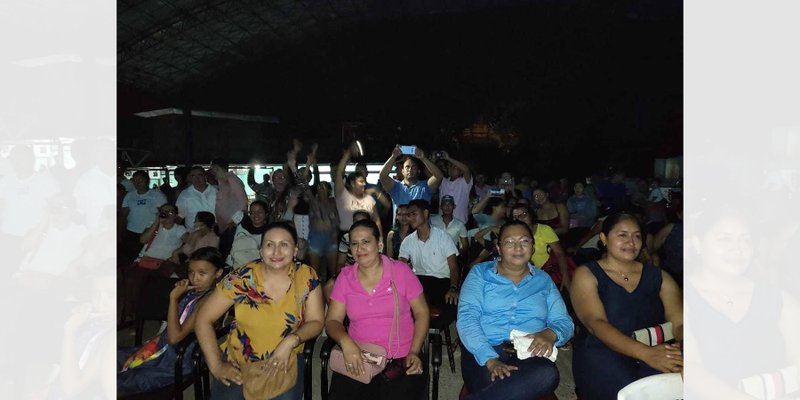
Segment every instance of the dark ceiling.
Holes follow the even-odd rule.
[[[118,2],[118,110],[121,116],[154,108],[178,107],[280,117],[284,129],[300,136],[317,135],[347,121],[360,121],[387,135],[398,125],[419,141],[435,132],[456,133],[480,119],[503,122],[521,133],[523,145],[546,146],[567,158],[573,150],[584,156],[598,151],[614,154],[593,160],[621,162],[626,150],[645,153],[632,156],[647,159],[681,154],[682,141],[682,2],[666,1],[470,1],[466,0],[402,1],[333,0],[329,1],[236,1],[149,0],[136,2]]]

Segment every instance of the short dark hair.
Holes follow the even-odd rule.
[[[267,225],[262,236],[262,245],[265,238],[267,237],[266,233],[274,229],[281,229],[287,231],[291,235],[293,240],[296,246],[298,243],[298,237],[297,232],[293,224],[286,221],[277,221],[279,222],[274,222]]]
[[[352,185],[355,181],[356,179],[360,177],[366,179],[366,178],[363,173],[359,172],[355,172],[348,174],[346,180],[346,184],[348,187],[352,187]]]
[[[269,211],[269,206],[266,202],[259,200],[253,200],[255,201],[251,202],[248,208],[248,209],[252,207],[254,205],[258,205],[262,207],[264,209],[265,213],[268,213]]]
[[[210,164],[213,166],[214,165],[218,166],[223,169],[227,171],[229,167],[229,165],[228,161],[223,158],[216,158],[212,159]]]
[[[133,173],[132,178],[135,178],[136,176],[140,176],[147,180],[148,181],[150,181],[150,178],[147,172],[143,170],[138,170]]]
[[[226,267],[225,261],[220,252],[217,248],[212,247],[203,247],[196,250],[189,256],[189,261],[206,261],[214,265],[216,269],[222,269]]]
[[[371,215],[369,212],[362,210],[358,210],[353,213],[353,219],[355,220],[357,216],[366,218],[366,220],[371,220]]]
[[[175,204],[169,203],[165,203],[158,207],[159,212],[160,211],[165,207],[171,207],[175,209],[177,215],[178,212],[179,214],[179,209],[177,205]]]
[[[499,197],[491,197],[488,201],[484,211],[485,214],[490,215],[493,213],[495,207],[505,204],[505,200],[503,198]]]
[[[210,228],[213,228],[215,223],[215,217],[213,213],[206,211],[201,211],[196,214],[196,218],[197,220]]]
[[[533,240],[534,235],[530,227],[525,223],[521,221],[517,220],[510,220],[502,225],[499,230],[498,236],[498,240],[502,237],[505,230],[513,226],[519,226],[524,228]]]
[[[361,227],[370,229],[372,234],[376,240],[381,240],[381,234],[379,229],[377,225],[373,220],[368,219],[366,220],[362,220],[354,222],[351,226],[349,232],[350,237],[352,238],[352,232],[357,228]]]
[[[423,199],[413,199],[415,200],[411,200],[408,204],[408,207],[415,207],[421,210],[429,211],[430,213],[430,204],[427,200]]]

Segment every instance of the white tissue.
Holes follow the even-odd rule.
[[[533,355],[528,349],[534,339],[527,337],[529,333],[518,330],[512,330],[510,334],[510,339],[513,343],[515,349],[517,353],[517,359],[522,360],[532,357]],[[551,355],[547,358],[554,363],[557,358],[558,350],[554,345]]]

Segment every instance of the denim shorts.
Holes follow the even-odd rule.
[[[337,243],[329,230],[316,230],[312,228],[309,233],[309,251],[320,256],[326,256],[335,253],[337,249],[336,247]]]

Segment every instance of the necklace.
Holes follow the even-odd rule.
[[[622,276],[623,280],[627,282],[628,280],[629,282],[629,278],[626,274],[619,271],[614,271],[616,272]]]

